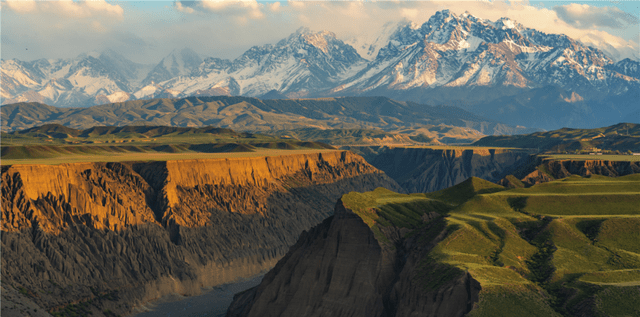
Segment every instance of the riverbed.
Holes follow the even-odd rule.
[[[225,315],[228,308],[232,301],[235,294],[250,288],[256,286],[261,282],[263,275],[235,283],[227,284],[203,290],[203,294],[196,296],[192,296],[186,297],[181,295],[175,294],[165,296],[157,300],[142,307],[146,311],[133,315],[137,317],[220,317]]]

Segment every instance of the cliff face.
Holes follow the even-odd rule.
[[[422,219],[426,224],[419,233],[409,238],[404,237],[405,231],[394,227],[385,228],[384,236],[391,244],[381,242],[363,220],[339,201],[336,206],[334,216],[302,235],[286,256],[266,275],[259,286],[236,295],[226,316],[412,316],[462,316],[471,310],[473,303],[477,301],[480,285],[468,273],[456,272],[455,277],[433,288],[425,288],[423,279],[438,279],[425,261],[431,248],[446,235],[444,219],[435,212],[425,214]]]
[[[587,160],[583,161],[569,160],[544,160],[542,164],[551,172],[553,177],[558,178],[563,178],[572,175],[588,176],[593,175],[600,175],[612,177],[622,176],[631,174],[640,173],[640,162],[619,161],[597,160]]]
[[[446,188],[462,182],[472,176],[495,182],[499,180],[512,170],[528,161],[529,155],[525,152],[496,149],[451,150],[445,149],[441,150],[422,148],[392,148],[381,152],[371,160],[371,164],[384,172],[399,183],[408,192],[431,192]]]
[[[344,192],[369,190],[381,186],[399,190],[397,184],[359,157],[348,152],[329,153],[273,157],[159,162],[67,164],[56,166],[11,166],[2,168],[2,284],[18,288],[23,287],[32,301],[49,310],[55,310],[71,303],[82,303],[91,299],[94,310],[98,315],[105,309],[125,314],[139,304],[172,292],[190,295],[199,293],[201,287],[231,282],[240,278],[252,276],[273,266],[295,242],[300,232],[320,222],[332,213],[333,204]]]
[[[537,156],[532,156],[528,163],[524,164],[515,172],[513,176],[508,176],[497,183],[507,187],[522,187],[529,186],[575,175],[586,177],[593,175],[599,175],[611,177],[623,176],[633,174],[640,173],[640,162],[622,161],[594,160],[560,160]]]

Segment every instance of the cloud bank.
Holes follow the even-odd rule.
[[[351,43],[375,41],[376,34],[391,24],[406,20],[421,24],[439,10],[448,9],[457,14],[468,12],[478,17],[491,20],[508,17],[528,27],[548,33],[562,33],[608,52],[615,58],[639,57],[638,17],[611,6],[597,7],[587,4],[573,4],[551,7],[531,4],[527,1],[296,1],[264,2],[252,0],[226,0],[121,2],[109,3],[102,0],[82,2],[68,1],[15,1],[2,1],[2,58],[16,58],[27,60],[45,57],[73,57],[83,52],[98,51],[111,48],[138,62],[155,63],[175,48],[190,47],[204,56],[235,58],[252,46],[277,42],[302,26],[315,30],[329,30]]]

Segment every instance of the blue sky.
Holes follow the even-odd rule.
[[[98,52],[110,48],[137,62],[156,63],[174,49],[190,47],[201,55],[234,59],[251,46],[277,42],[303,25],[315,31],[326,30],[333,31],[340,39],[361,42],[370,41],[387,24],[407,20],[421,24],[438,10],[448,9],[457,14],[467,11],[478,17],[493,20],[503,17],[509,17],[528,27],[551,33],[564,33],[587,44],[604,49],[619,58],[639,56],[640,28],[639,21],[640,1],[500,1],[484,0],[462,1],[295,1],[266,2],[250,0],[240,1],[95,1],[88,2],[67,1],[2,1],[1,16],[1,54],[3,59],[17,58],[23,60],[32,60],[40,58],[70,58],[86,52]]]

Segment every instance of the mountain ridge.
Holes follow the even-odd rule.
[[[350,97],[315,99],[261,100],[256,98],[219,96],[215,97],[193,97],[178,99],[156,99],[129,101],[102,105],[85,108],[59,108],[37,103],[20,103],[0,107],[3,132],[34,127],[48,123],[55,123],[78,129],[85,129],[93,126],[134,125],[143,122],[155,125],[190,127],[213,126],[241,131],[288,130],[302,128],[330,129],[375,128],[386,130],[395,130],[401,128],[419,128],[442,124],[473,129],[485,134],[515,133],[527,130],[522,127],[513,127],[484,118],[455,107],[445,106],[434,107],[408,102],[397,101],[383,97]]]
[[[551,86],[564,91],[563,95],[577,98],[560,98],[556,105],[575,115],[573,119],[561,118],[574,127],[591,127],[615,123],[619,116],[634,112],[632,106],[640,93],[639,62],[627,59],[616,62],[600,50],[585,45],[562,34],[548,34],[525,27],[506,17],[495,21],[478,18],[468,13],[458,15],[447,10],[438,12],[421,25],[404,22],[388,26],[377,36],[364,36],[370,44],[353,40],[342,41],[329,31],[313,32],[307,28],[302,28],[276,43],[252,47],[235,60],[207,57],[203,59],[189,49],[174,51],[153,67],[128,62],[114,52],[107,52],[96,57],[85,55],[72,60],[2,61],[3,83],[2,94],[3,104],[25,101],[37,101],[62,106],[88,106],[110,102],[165,97],[236,95],[254,97],[268,94],[290,98],[380,95],[406,101],[434,104],[457,104],[474,113],[500,112],[500,107],[534,108],[544,104],[543,100],[534,98],[516,103],[511,102],[519,93]],[[541,127],[537,121],[504,115],[501,119],[523,126],[549,129],[558,128],[559,123]],[[461,90],[476,90],[472,93],[457,94]],[[495,100],[499,103],[493,108],[487,105]]]

